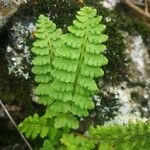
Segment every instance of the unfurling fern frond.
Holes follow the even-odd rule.
[[[31,49],[35,56],[32,62],[34,66],[33,65],[32,72],[36,75],[35,77],[35,81],[40,84],[38,86],[35,90],[34,93],[39,96],[38,102],[43,104],[45,105],[49,104],[48,105],[52,103],[52,101],[49,96],[48,97],[49,91],[45,89],[50,86],[50,83],[52,79],[51,73],[52,69],[52,63],[54,55],[54,52],[57,46],[58,46],[57,42],[58,42],[61,36],[61,31],[60,29],[56,29],[56,25],[46,17],[42,15],[41,14],[36,24],[37,28],[36,35],[35,33],[36,40],[33,44],[33,48]]]
[[[150,123],[138,122],[136,123],[130,123],[127,125],[113,125],[97,126],[96,128],[92,127],[91,127],[85,136],[78,135],[76,136],[72,134],[64,135],[61,140],[61,142],[65,145],[67,150],[75,150],[79,149],[84,150],[86,146],[86,150],[92,150],[96,149],[103,150],[150,150],[150,141],[149,143],[150,135]]]
[[[70,128],[78,128],[78,122],[76,116],[80,117],[84,117],[88,116],[88,109],[94,108],[94,104],[92,100],[92,96],[94,92],[98,91],[97,86],[94,80],[94,78],[103,76],[104,72],[100,67],[107,64],[107,59],[102,54],[107,47],[103,44],[107,39],[108,37],[102,33],[105,29],[105,25],[100,24],[102,17],[96,15],[96,10],[89,7],[83,7],[78,13],[74,21],[72,26],[68,27],[69,33],[62,36],[62,40],[60,44],[61,45],[54,53],[54,58],[53,63],[54,68],[51,73],[52,77],[53,77],[53,81],[49,89],[50,93],[49,96],[55,101],[52,106],[48,108],[47,112],[47,116],[52,117],[56,117],[55,122],[55,127],[58,128],[66,126]]]

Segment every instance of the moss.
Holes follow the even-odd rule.
[[[131,82],[131,81],[127,79],[128,82],[127,87],[129,88],[133,88],[139,86],[143,88],[147,87],[146,86],[146,84],[142,82],[135,82],[137,83]]]
[[[79,10],[82,5],[82,3],[79,3],[78,0],[45,0],[35,0],[37,1],[33,1],[25,8],[23,9],[27,10],[29,10],[25,12],[36,16],[36,18],[41,14],[43,14],[50,17],[51,20],[55,22],[57,26],[62,28],[65,32],[66,31],[66,27],[72,23],[72,20],[74,20],[76,12]]]
[[[95,106],[95,107],[94,111],[96,115],[95,115],[94,119],[95,125],[102,125],[106,122],[110,121],[110,120],[114,119],[119,110],[120,105],[119,100],[120,99],[116,98],[115,94],[111,93],[107,93],[107,95],[105,95],[102,93],[98,96],[100,96],[100,104],[99,106]]]

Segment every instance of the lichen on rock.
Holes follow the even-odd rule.
[[[120,0],[102,0],[104,1],[100,1],[100,2],[103,6],[104,7],[110,10],[113,10],[116,6],[118,2],[119,4]]]
[[[32,39],[31,34],[31,32],[35,32],[36,29],[34,24],[31,22],[24,25],[20,22],[16,22],[12,27],[10,30],[10,42],[7,47],[7,51],[6,56],[8,63],[8,68],[9,74],[14,73],[15,76],[19,75],[20,76],[25,77],[23,78],[28,79],[29,77],[29,66],[31,63],[30,45],[27,43],[30,38],[30,40]]]
[[[149,89],[150,83],[150,66],[149,64],[150,60],[147,47],[146,47],[142,38],[137,32],[136,35],[129,35],[128,32],[121,32],[124,37],[124,42],[126,46],[126,51],[125,49],[126,54],[126,58],[130,60],[127,65],[128,67],[128,75],[126,76],[126,80],[117,85],[109,85],[108,83],[104,92],[109,91],[109,93],[114,93],[119,100],[121,106],[116,117],[109,122],[110,123],[127,123],[130,121],[142,120],[145,121],[149,119],[150,109],[149,105],[150,93]]]

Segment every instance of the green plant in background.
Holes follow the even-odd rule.
[[[130,123],[127,125],[111,125],[97,126],[96,128],[92,127],[90,127],[86,134],[87,135],[75,135],[71,134],[67,135],[63,135],[61,142],[65,145],[67,150],[92,150],[96,149],[101,150],[149,150],[150,148],[150,141],[149,143],[150,135],[150,124],[149,122],[145,123],[141,122],[137,122],[135,123]]]
[[[55,145],[56,138],[63,134],[68,132],[68,129],[77,129],[79,126],[79,117],[88,117],[88,110],[94,108],[94,104],[92,100],[93,95],[98,89],[94,79],[103,75],[104,73],[100,67],[107,64],[107,60],[102,54],[107,47],[101,43],[106,41],[108,37],[101,33],[106,29],[105,25],[100,24],[102,17],[96,15],[96,10],[89,7],[83,7],[77,14],[72,26],[68,27],[68,34],[61,35],[61,29],[56,29],[56,25],[47,18],[42,15],[39,18],[37,24],[36,40],[33,44],[32,52],[36,55],[32,61],[34,66],[31,71],[36,75],[35,80],[38,84],[38,85],[34,91],[35,95],[38,96],[37,101],[38,103],[46,105],[47,107],[45,115],[39,117],[36,113],[32,118],[31,116],[25,119],[19,126],[22,132],[26,133],[27,137],[35,138],[39,135],[43,138],[47,137],[52,141],[51,145]],[[61,127],[61,130],[56,129]],[[46,145],[47,141],[43,144]]]

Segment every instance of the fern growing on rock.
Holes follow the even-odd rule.
[[[101,54],[105,51],[106,47],[103,43],[109,38],[103,33],[106,27],[101,22],[102,17],[96,15],[96,10],[92,8],[88,7],[83,7],[77,14],[72,26],[68,27],[68,34],[62,34],[60,29],[56,29],[56,25],[46,17],[42,15],[38,18],[37,25],[36,40],[33,44],[32,52],[34,53],[33,66],[32,71],[35,75],[35,80],[38,84],[33,93],[38,97],[37,102],[46,106],[46,111],[44,115],[40,116],[36,114],[25,119],[19,126],[22,132],[26,133],[27,137],[37,138],[38,134],[41,138],[46,138],[42,149],[50,149],[48,143],[51,143],[51,149],[56,148],[59,140],[62,134],[70,132],[70,129],[77,129],[79,126],[79,117],[88,117],[88,110],[93,109],[94,105],[92,98],[93,94],[97,92],[98,90],[97,86],[94,79],[103,76],[104,72],[101,68],[102,66],[107,64],[107,59]]]
[[[96,150],[94,149],[103,150],[148,150],[150,146],[150,126],[149,122],[145,123],[141,122],[134,123],[130,123],[127,125],[107,125],[94,127],[90,127],[88,131],[83,135],[76,132],[72,132],[72,129],[77,129],[79,126],[79,117],[88,117],[88,110],[95,108],[92,99],[92,97],[98,90],[97,86],[94,80],[95,78],[103,76],[104,73],[101,67],[107,64],[107,59],[102,55],[106,47],[103,43],[109,38],[102,32],[105,30],[105,25],[100,24],[102,17],[96,15],[96,10],[89,7],[83,7],[77,14],[72,26],[68,27],[68,34],[62,34],[60,29],[56,29],[56,25],[46,17],[42,15],[38,18],[37,25],[36,40],[33,44],[32,52],[34,53],[33,66],[32,71],[35,75],[35,82],[38,84],[33,93],[37,96],[37,102],[46,106],[46,113],[42,116],[35,114],[25,119],[19,126],[20,130],[25,133],[27,137],[31,137],[33,139],[39,136],[44,139],[43,147],[39,150],[55,150],[59,149],[78,150]]]

